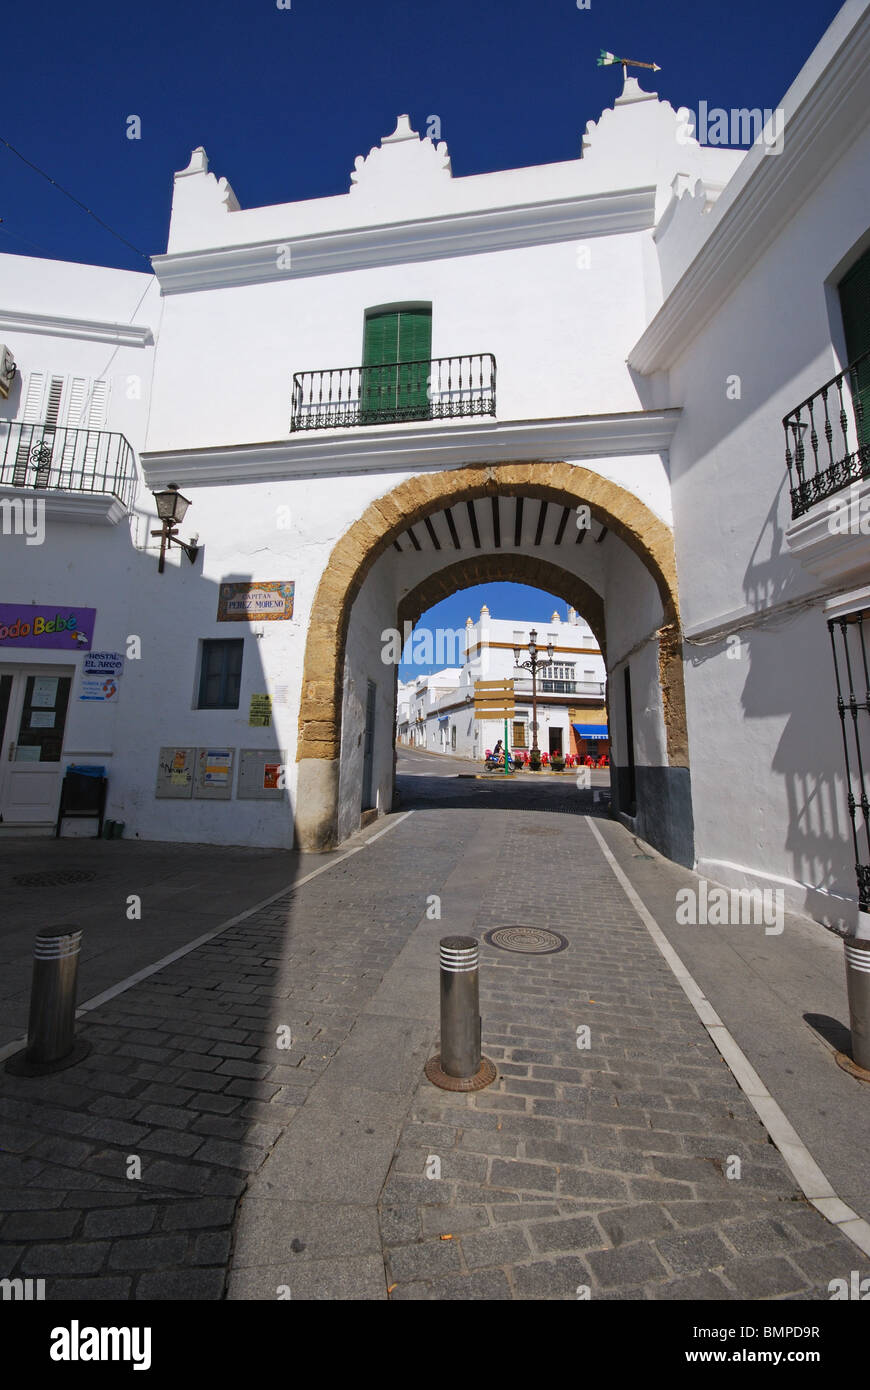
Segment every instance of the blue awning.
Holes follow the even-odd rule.
[[[579,738],[587,739],[609,739],[608,725],[582,725],[574,723],[573,727]]]

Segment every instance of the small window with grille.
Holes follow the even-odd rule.
[[[235,709],[239,708],[240,685],[244,640],[240,639],[202,640],[198,709]]]

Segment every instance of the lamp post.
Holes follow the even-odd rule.
[[[176,544],[186,553],[190,562],[194,563],[199,549],[196,536],[189,544],[179,540],[176,533],[190,505],[190,501],[181,495],[175,483],[169,483],[163,490],[154,493],[161,529],[150,534],[161,538],[161,547],[157,571],[162,574],[164,570],[165,555],[167,547]]]
[[[531,659],[527,661],[520,661],[521,650],[518,646],[514,648],[514,654],[515,666],[519,669],[531,670],[533,690],[533,734],[532,753],[540,753],[538,746],[537,695],[537,672],[553,664],[554,648],[552,641],[547,646],[547,660],[542,659],[538,654],[539,650],[537,643],[537,630],[531,629],[529,635],[528,651]]]

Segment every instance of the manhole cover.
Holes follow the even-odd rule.
[[[518,953],[538,955],[560,952],[568,946],[568,940],[559,934],[545,929],[514,925],[492,929],[484,934],[484,940],[489,944],[500,949]]]
[[[12,882],[18,886],[29,887],[40,887],[59,886],[86,882],[94,879],[96,875],[95,871],[79,870],[58,870],[39,872],[14,876]]]

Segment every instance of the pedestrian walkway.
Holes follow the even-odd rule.
[[[35,1080],[0,1074],[0,1276],[45,1278],[47,1298],[540,1299],[828,1299],[828,1281],[867,1271],[868,1257],[807,1202],[617,879],[597,839],[599,834],[669,937],[674,935],[673,888],[693,876],[661,860],[583,802],[584,813],[481,805],[482,785],[469,805],[442,805],[416,780],[414,812],[378,823],[307,881],[88,1014],[79,1026],[94,1050],[70,1072]],[[825,1141],[812,1149],[816,1160],[866,1218],[864,1178],[829,1170],[841,1128],[848,1160],[869,1139],[867,1089],[838,1069],[801,1016],[800,979],[811,1009],[844,1014],[844,993],[835,999],[823,929],[797,923],[798,965],[788,970],[772,936],[718,942],[710,929],[676,945],[772,1090],[794,1069],[804,1074],[778,1096],[800,1134],[826,1094]],[[548,927],[569,942],[557,955],[525,956],[482,945],[483,1047],[500,1071],[495,1085],[474,1095],[440,1092],[423,1078],[423,1063],[438,1047],[438,939],[513,924]],[[717,997],[701,970],[739,972],[741,959],[757,977],[748,1010],[725,980]],[[768,1028],[748,1013],[775,1005]],[[769,1040],[785,1027],[784,1058]]]

